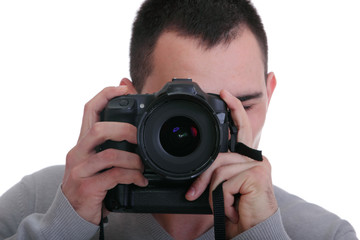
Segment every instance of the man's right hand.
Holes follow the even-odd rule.
[[[137,154],[115,149],[109,149],[96,153],[95,148],[107,140],[120,141],[125,140],[133,144],[137,144],[137,131],[136,127],[128,123],[114,122],[100,122],[100,113],[105,107],[109,100],[117,96],[129,94],[137,94],[131,83],[128,79],[123,79],[119,87],[109,87],[104,89],[85,105],[83,120],[79,139],[75,147],[67,154],[65,172],[62,184],[62,191],[72,206],[79,215],[87,221],[97,225],[100,223],[103,204],[103,200],[108,190],[114,187],[118,184],[129,184],[133,183],[139,186],[145,186],[148,184],[147,180],[143,175],[143,171],[144,167],[139,156]],[[101,172],[104,168],[109,170]]]

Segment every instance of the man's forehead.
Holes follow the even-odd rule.
[[[208,49],[199,46],[199,40],[195,38],[184,37],[174,32],[166,32],[161,35],[154,50],[152,57],[152,71],[145,82],[144,91],[154,90],[157,91],[167,82],[174,78],[190,78],[199,83],[201,87],[209,90],[209,92],[219,92],[221,87],[231,89],[230,85],[240,81],[247,84],[250,78],[255,79],[261,77],[264,81],[264,66],[260,49],[254,36],[249,30],[244,30],[240,36],[227,44],[220,44]]]

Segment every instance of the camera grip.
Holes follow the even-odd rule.
[[[184,197],[188,188],[189,184],[185,183],[166,183],[161,181],[158,177],[149,175],[145,174],[149,181],[148,187],[139,187],[133,184],[128,185],[122,184],[117,185],[114,189],[109,190],[104,202],[107,209],[112,212],[143,213],[155,213],[178,214],[213,214],[208,201],[209,189],[207,188],[203,194],[195,201],[187,201]]]
[[[118,142],[117,141],[107,140],[107,141],[97,147],[95,151],[100,152],[110,148],[114,149],[123,150],[129,152],[136,153],[136,146],[138,145],[130,143],[127,141],[126,140]]]

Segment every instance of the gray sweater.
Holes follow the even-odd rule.
[[[76,213],[62,192],[60,186],[65,166],[54,166],[28,176],[0,197],[0,239],[86,239],[98,239],[99,227],[84,220]],[[263,222],[236,237],[235,239],[271,239],[275,240],[286,239],[314,239],[318,240],[341,239],[357,239],[355,232],[350,224],[318,206],[309,203],[278,188],[274,187],[279,209],[275,214]],[[105,239],[172,239],[150,214],[131,214],[111,213],[108,217],[109,221],[105,228]],[[214,239],[213,228],[197,239]]]

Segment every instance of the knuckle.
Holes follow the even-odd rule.
[[[72,162],[74,158],[74,149],[73,149],[69,151],[66,156],[66,165],[71,165]]]
[[[217,179],[218,178],[224,175],[222,174],[223,172],[223,167],[220,167],[216,168],[213,172],[213,177]]]
[[[90,101],[89,101],[85,103],[84,108],[84,112],[86,112],[89,108],[90,110],[91,102]]]
[[[269,161],[266,157],[263,157],[263,163],[265,166],[266,167],[269,169],[270,172],[272,169],[271,163]]]
[[[116,91],[119,87],[111,86],[107,86],[109,87],[105,87],[99,94],[102,98],[107,99],[111,96],[113,96],[114,95]]]
[[[261,184],[263,184],[268,183],[271,178],[269,171],[263,166],[259,165],[254,167],[251,169],[251,175]]]
[[[256,177],[260,177],[266,174],[266,171],[264,167],[260,165],[256,165],[258,166],[254,166],[251,170],[252,174],[256,176]]]
[[[78,168],[74,167],[75,168],[70,169],[69,173],[69,177],[71,180],[71,181],[75,183],[79,181],[79,177],[77,176],[79,176],[78,172]]]
[[[88,101],[84,106],[84,113],[92,111],[93,107],[92,100]]]
[[[112,92],[117,88],[114,86],[109,86],[107,87],[106,87],[100,92],[103,93],[106,95],[111,92]]]
[[[66,163],[66,168],[70,168],[74,165],[75,165],[79,157],[78,158],[77,150],[76,146],[68,152],[65,159]]]
[[[95,137],[101,136],[101,134],[103,131],[103,124],[100,122],[96,122],[91,128],[89,131],[89,134]]]

